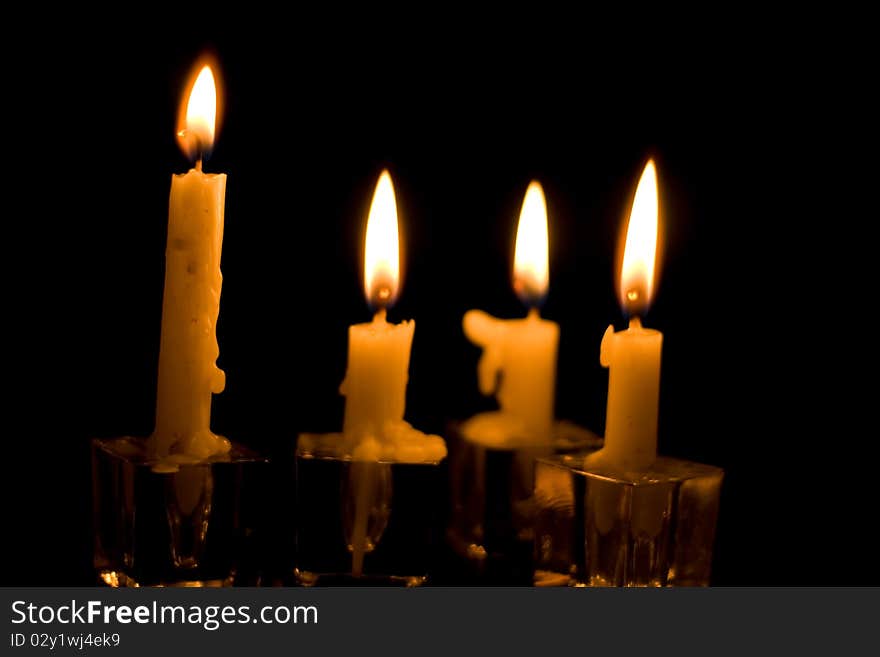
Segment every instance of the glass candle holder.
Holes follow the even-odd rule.
[[[588,430],[567,421],[554,422],[554,434],[548,442],[539,445],[518,439],[514,429],[498,419],[502,416],[489,413],[476,417],[479,421],[486,420],[482,427],[471,421],[453,425],[450,429],[450,490],[451,500],[447,539],[452,550],[462,559],[469,578],[486,583],[532,585],[533,569],[535,503],[534,498],[534,465],[537,459],[562,454],[595,450],[602,446],[602,439]],[[492,425],[490,431],[483,431],[487,425]]]
[[[648,587],[709,585],[723,471],[717,467],[661,456],[644,472],[633,473],[590,464],[587,454],[538,458],[535,471],[535,585]]]
[[[296,518],[294,575],[298,584],[306,586],[346,585],[420,586],[427,580],[439,543],[442,525],[441,521],[445,459],[423,461],[417,454],[406,460],[385,459],[374,462],[354,461],[345,449],[346,437],[340,433],[304,434],[299,437],[296,453]],[[364,545],[361,565],[356,565],[355,546],[360,531]],[[365,509],[359,517],[358,504]]]
[[[258,496],[265,475],[267,459],[234,442],[229,453],[196,463],[170,465],[151,458],[144,439],[124,437],[113,439],[96,439],[92,441],[93,518],[94,526],[94,564],[99,581],[110,586],[228,586],[235,583],[256,525]]]

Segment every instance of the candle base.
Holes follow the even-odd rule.
[[[151,459],[145,439],[126,438],[92,440],[93,518],[95,534],[94,564],[99,582],[112,587],[166,586],[228,586],[241,583],[245,572],[253,566],[245,558],[256,524],[256,497],[265,473],[266,459],[235,443],[229,453],[196,463],[175,465]]]
[[[538,458],[535,473],[535,585],[642,587],[684,586],[708,586],[723,472],[721,468],[660,456],[646,472],[630,473],[591,464],[585,454]]]
[[[445,459],[414,462],[384,460],[366,463],[351,460],[343,434],[305,434],[299,437],[296,454],[296,537],[294,577],[298,584],[304,586],[421,586],[428,579],[438,546],[440,535]],[[356,567],[355,544],[357,533],[358,504],[362,505],[362,562]],[[364,468],[371,468],[369,489],[363,486],[361,477]]]
[[[556,421],[553,426],[554,435],[542,444],[521,440],[515,435],[507,435],[512,425],[499,413],[485,413],[464,423],[456,423],[450,429],[450,484],[451,502],[449,522],[446,535],[450,548],[458,555],[468,579],[485,584],[531,585],[533,581],[534,526],[535,508],[533,494],[534,463],[537,458],[578,451],[600,449],[603,440],[591,432],[568,421]]]

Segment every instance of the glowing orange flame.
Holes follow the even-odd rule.
[[[656,169],[653,160],[649,160],[642,174],[636,190],[626,232],[625,242],[618,293],[622,308],[629,314],[639,316],[646,312],[653,298],[656,263],[659,217]]]
[[[218,95],[214,72],[210,63],[200,63],[195,69],[181,105],[178,121],[177,134],[178,144],[186,155],[192,160],[200,160],[209,153],[213,146],[217,126],[218,106]]]
[[[515,246],[513,282],[514,289],[522,301],[529,306],[534,306],[540,303],[547,291],[549,282],[548,249],[548,224],[545,198],[540,182],[531,181],[524,198],[518,225]]]
[[[398,291],[400,274],[399,261],[399,240],[397,207],[392,181],[388,171],[384,170],[380,176],[373,197],[366,227],[364,276],[366,297],[372,307],[380,309],[389,307],[396,299]]]

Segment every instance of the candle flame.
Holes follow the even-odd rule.
[[[192,77],[187,91],[184,95],[185,102],[181,104],[177,133],[178,143],[185,154],[192,160],[200,160],[209,154],[214,142],[218,114],[217,87],[211,63],[201,63],[194,68],[196,72]]]
[[[644,169],[636,190],[627,227],[619,287],[619,299],[622,307],[629,315],[640,316],[646,312],[653,298],[657,248],[658,228],[658,196],[656,170],[653,160],[649,160]]]
[[[393,185],[389,172],[385,169],[380,176],[373,197],[366,228],[364,277],[366,298],[372,307],[378,309],[385,309],[394,302],[397,296],[399,284],[399,242],[397,209]]]
[[[515,245],[513,287],[519,297],[528,307],[538,306],[546,294],[549,282],[548,251],[548,224],[545,197],[540,182],[532,181],[528,186],[523,202],[518,225]]]

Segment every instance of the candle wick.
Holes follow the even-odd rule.
[[[633,316],[629,322],[629,329],[641,329],[642,325],[641,320],[639,316]]]
[[[195,164],[195,168],[198,172],[202,172],[202,157],[198,158]]]
[[[374,318],[374,322],[387,322],[387,310],[383,307],[376,311]]]
[[[531,319],[539,319],[540,315],[537,306],[531,306],[528,312],[528,318]]]

